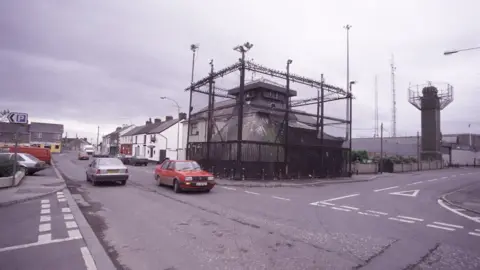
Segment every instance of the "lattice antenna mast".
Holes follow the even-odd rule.
[[[392,96],[392,137],[396,137],[396,114],[397,110],[396,105],[396,98],[395,79],[395,74],[396,68],[394,62],[394,57],[392,53],[391,66],[391,76]]]
[[[378,100],[378,85],[377,74],[375,77],[374,93],[375,95],[375,108],[374,115],[375,113],[374,133],[374,137],[379,137],[379,119]]]

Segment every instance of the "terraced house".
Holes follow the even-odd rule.
[[[32,122],[29,127],[30,137],[30,145],[38,147],[46,148],[50,149],[52,153],[57,153],[61,152],[62,139],[62,135],[64,131],[63,125],[59,124],[44,123]]]

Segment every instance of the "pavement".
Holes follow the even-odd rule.
[[[480,181],[479,183],[475,183],[464,188],[445,194],[442,198],[448,203],[464,210],[472,212],[480,215]]]
[[[402,174],[339,185],[332,184],[292,186],[282,186],[274,188],[239,186],[217,186],[209,193],[174,193],[170,187],[156,187],[153,175],[154,166],[140,167],[129,167],[130,177],[126,186],[108,185],[93,186],[85,180],[85,170],[89,161],[78,161],[73,153],[54,157],[56,166],[60,170],[68,188],[83,214],[117,269],[350,269],[480,269],[480,214],[463,212],[439,200],[444,194],[476,183],[480,170],[472,168],[456,168],[409,174]]]
[[[1,269],[13,269],[17,270],[26,269],[61,269],[78,270],[115,269],[111,261],[78,207],[74,199],[66,187],[64,180],[56,174],[54,167],[47,169],[32,176],[27,176],[18,187],[9,188],[0,190],[0,253]]]

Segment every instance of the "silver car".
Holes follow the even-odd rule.
[[[117,158],[95,158],[88,166],[86,172],[86,180],[91,181],[93,185],[95,185],[100,182],[119,182],[124,186],[129,177],[128,168],[123,164],[121,160]]]
[[[42,161],[28,153],[17,153],[17,163],[24,169],[26,174],[28,175],[32,175],[35,173],[45,169],[48,168],[48,167],[44,161]],[[12,160],[15,160],[15,154],[13,153],[0,153],[0,155],[4,155],[8,157],[6,158]]]

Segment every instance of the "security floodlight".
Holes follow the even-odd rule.
[[[212,65],[213,63],[213,59],[210,59],[209,64]]]
[[[444,55],[449,55],[454,54],[459,52],[457,51],[446,51],[445,50]]]
[[[253,46],[254,45],[248,42],[247,41],[244,45],[247,50],[251,49]]]
[[[293,61],[290,59],[288,59],[287,62],[287,64],[291,64]]]
[[[191,44],[190,47],[191,50],[194,51],[199,48],[199,44]]]

